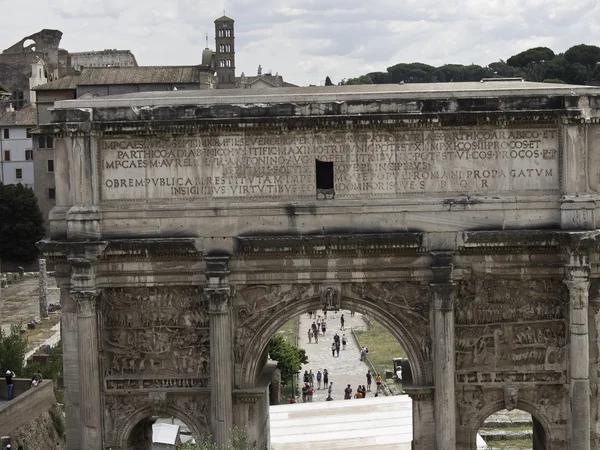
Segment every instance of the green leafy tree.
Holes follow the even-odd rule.
[[[367,74],[372,81],[373,84],[383,84],[390,83],[391,81],[389,73],[385,72],[372,72]]]
[[[23,376],[24,360],[27,348],[27,338],[26,334],[21,334],[21,325],[12,325],[11,328],[10,333],[0,330],[0,369],[4,372],[11,369],[18,376]]]
[[[333,86],[333,84],[329,76],[327,76],[325,80],[325,86]]]
[[[11,185],[4,185],[0,182],[0,258],[13,261],[21,261],[26,262],[35,259],[38,253],[35,243],[43,238],[45,233],[43,217],[32,189],[25,187],[21,184]]]
[[[362,76],[355,78],[351,78],[342,80],[341,85],[352,85],[369,84],[373,84],[373,83],[371,79],[368,75],[362,75]]]
[[[305,350],[298,347],[287,342],[282,335],[275,335],[270,340],[268,349],[269,355],[271,359],[277,361],[277,366],[281,373],[281,378],[286,384],[291,382],[293,376],[298,372],[299,372],[303,364],[308,364],[308,359]]]
[[[536,47],[524,51],[510,57],[506,62],[510,65],[516,67],[525,68],[533,63],[536,64],[554,59],[555,53],[550,49],[546,47]]]
[[[393,83],[398,83],[402,82],[411,83],[426,83],[435,81],[434,72],[436,68],[426,64],[416,62],[414,63],[402,63],[389,67],[387,70],[390,75],[389,81]]]
[[[23,370],[24,377],[31,377],[35,373],[40,372],[44,380],[50,380],[48,379],[56,380],[62,376],[63,358],[61,341],[59,341],[57,345],[50,350],[46,363],[42,364],[35,362],[28,364]]]
[[[593,70],[593,69],[600,61],[600,47],[592,45],[581,44],[572,47],[567,50],[564,54],[565,59],[571,64],[578,63],[583,65]]]
[[[181,450],[253,450],[257,447],[250,439],[246,431],[235,426],[232,431],[232,435],[231,442],[227,445],[223,446],[219,446],[212,441],[210,436],[203,435],[196,439],[195,443],[188,442],[182,446]]]
[[[489,63],[488,67],[491,71],[493,73],[492,77],[523,77],[526,75],[521,68],[515,67],[508,64],[504,60],[500,60],[497,62]]]

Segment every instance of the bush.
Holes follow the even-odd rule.
[[[197,443],[186,443],[180,450],[255,450],[255,444],[250,442],[250,438],[245,430],[235,427],[232,429],[232,440],[227,446],[219,446],[212,441],[210,436],[204,435],[197,439]]]
[[[9,335],[0,329],[0,369],[4,372],[11,369],[18,376],[24,376],[24,360],[27,348],[27,338],[26,334],[21,334],[21,325],[12,325]]]

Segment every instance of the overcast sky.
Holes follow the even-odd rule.
[[[600,45],[600,0],[278,0],[30,0],[0,0],[0,49],[5,49],[26,36],[45,28],[60,29],[63,33],[61,47],[73,52],[114,48],[132,50],[140,65],[193,65],[199,63],[207,32],[210,47],[214,49],[214,20],[224,13],[235,20],[236,74],[255,75],[260,63],[264,72],[280,73],[287,82],[301,85],[322,84],[328,74],[335,83],[346,77],[353,77],[372,71],[382,71],[396,63],[417,61],[435,65],[453,63],[486,65],[535,46],[547,46],[559,53],[579,43]]]

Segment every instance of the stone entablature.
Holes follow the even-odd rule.
[[[53,114],[55,123],[44,128],[65,138],[57,140],[58,207],[54,210],[51,229],[56,236],[65,234],[65,214],[72,204],[95,204],[103,213],[99,234],[118,238],[117,229],[125,225],[137,236],[153,236],[167,207],[173,235],[193,235],[210,225],[225,235],[252,233],[257,213],[264,217],[261,225],[276,233],[293,229],[304,232],[337,225],[329,213],[334,212],[343,222],[361,211],[361,229],[450,231],[474,227],[542,228],[557,227],[594,228],[598,178],[594,168],[599,155],[594,144],[600,134],[598,89],[583,87],[561,87],[532,83],[455,83],[451,92],[439,84],[419,90],[410,86],[341,89],[335,94],[308,89],[283,89],[280,94],[244,95],[232,91],[225,95],[178,93],[124,96],[120,98],[58,102]],[[214,205],[221,211],[236,210],[235,218],[215,213]],[[146,220],[143,227],[129,219],[142,214]],[[82,172],[82,177],[71,178],[74,170]]]

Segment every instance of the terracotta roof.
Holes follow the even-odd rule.
[[[75,89],[79,86],[100,85],[152,84],[173,84],[177,83],[196,84],[200,83],[201,74],[207,70],[197,66],[142,66],[140,67],[116,67],[84,68],[79,76],[69,76],[35,87],[35,90],[52,90]]]
[[[200,77],[201,71],[199,66],[144,66],[140,67],[114,67],[92,68],[84,68],[77,85],[103,85],[131,84],[194,83],[200,83]]]
[[[73,75],[71,76],[66,76],[50,82],[34,87],[33,90],[37,91],[50,90],[75,90],[77,86],[80,75]]]
[[[37,118],[36,109],[33,105],[29,105],[19,110],[8,112],[0,113],[0,126],[35,126],[37,123]]]

